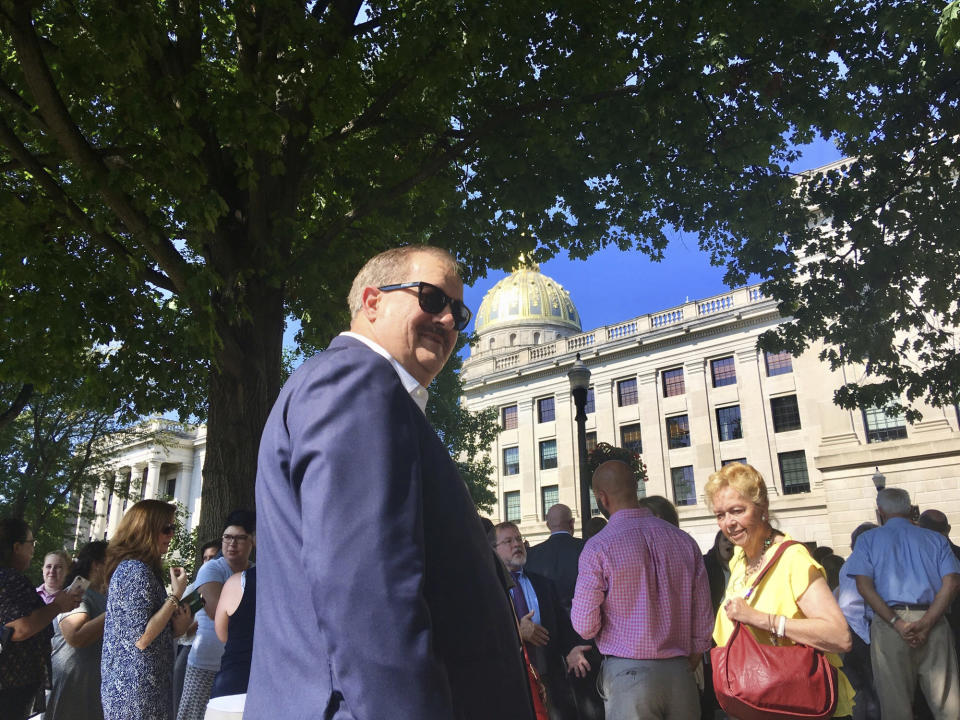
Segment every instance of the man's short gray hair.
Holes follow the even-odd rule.
[[[911,500],[908,492],[901,488],[885,488],[878,493],[877,500],[877,506],[885,515],[892,516],[909,516],[911,511]]]
[[[457,275],[460,276],[460,269],[456,260],[447,250],[433,246],[423,245],[409,245],[382,252],[367,261],[353,280],[347,300],[351,318],[355,317],[361,312],[363,290],[367,287],[376,287],[410,281],[415,281],[419,279],[404,277],[408,271],[411,259],[418,254],[426,254],[447,262]]]

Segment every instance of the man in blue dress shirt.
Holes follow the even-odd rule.
[[[871,660],[883,718],[912,718],[912,702],[918,680],[933,715],[940,720],[960,719],[960,680],[952,636],[944,615],[960,587],[960,565],[945,538],[937,533],[917,527],[910,521],[911,503],[908,492],[898,488],[886,488],[878,494],[878,514],[883,525],[861,536],[843,571],[855,578],[858,590],[875,614],[871,627]]]

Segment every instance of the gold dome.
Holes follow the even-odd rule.
[[[558,283],[539,272],[538,266],[522,266],[500,281],[485,295],[476,316],[475,329],[478,334],[497,329],[522,325],[554,326],[581,332],[581,324],[579,314],[566,290]]]

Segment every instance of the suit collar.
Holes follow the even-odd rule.
[[[357,333],[345,331],[338,335],[335,341],[341,338],[354,340],[366,346],[389,361],[397,373],[404,388],[423,413],[425,414],[428,397],[428,391],[403,367],[401,363],[391,356],[387,350],[371,339]]]

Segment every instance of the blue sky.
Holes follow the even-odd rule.
[[[568,291],[581,316],[581,323],[584,331],[676,306],[690,300],[701,299],[725,292],[727,288],[723,281],[724,268],[711,266],[708,255],[699,250],[696,236],[675,232],[665,252],[665,259],[657,264],[639,251],[624,252],[616,248],[608,248],[592,255],[586,260],[572,260],[565,255],[559,256],[541,265],[540,271],[558,282]],[[818,167],[839,159],[840,155],[832,143],[821,140],[803,148],[802,158],[791,169],[798,172]],[[492,271],[465,290],[464,299],[468,307],[476,313],[486,292],[508,273],[501,271]],[[290,320],[284,335],[284,345],[294,346],[293,337],[299,326],[298,320]],[[468,330],[474,331],[472,320]]]
[[[569,293],[581,316],[581,323],[584,331],[676,306],[690,300],[700,299],[723,293],[728,289],[723,280],[724,268],[711,266],[708,255],[698,249],[696,236],[675,231],[662,262],[656,263],[639,251],[624,252],[614,247],[593,254],[586,260],[571,260],[565,254],[540,265],[541,272],[562,285]],[[798,172],[815,168],[840,159],[840,155],[831,142],[819,141],[803,148],[803,156],[791,169]],[[494,270],[465,290],[464,299],[468,307],[476,313],[485,293],[508,273]],[[471,320],[470,331],[474,328]]]

